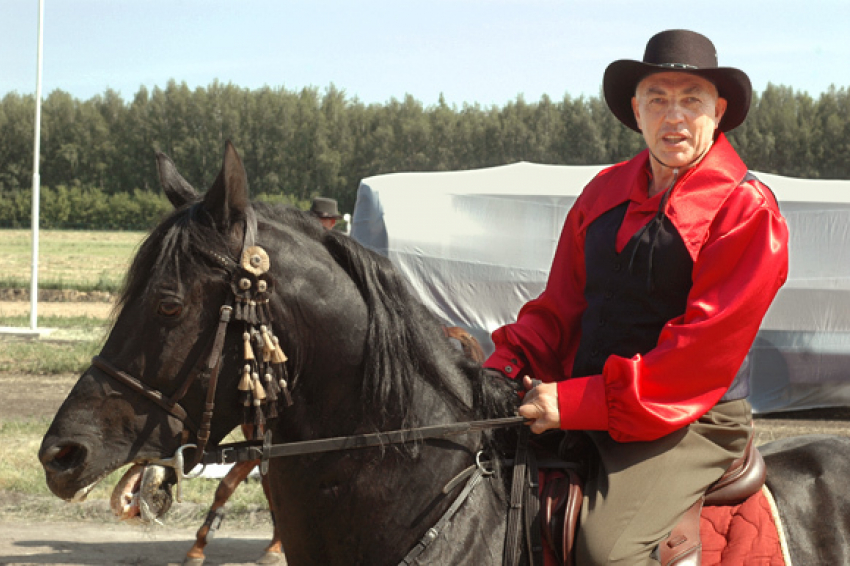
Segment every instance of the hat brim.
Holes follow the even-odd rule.
[[[613,62],[606,68],[603,81],[603,93],[610,110],[623,124],[635,131],[640,131],[635,118],[631,103],[639,82],[649,75],[660,72],[684,72],[702,77],[710,81],[716,86],[719,96],[727,100],[727,107],[718,129],[723,132],[731,131],[742,123],[746,117],[749,109],[752,93],[751,83],[747,75],[739,69],[728,67],[721,67],[701,69],[677,68],[631,60],[619,60]]]

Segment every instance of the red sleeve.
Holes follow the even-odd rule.
[[[526,372],[545,382],[559,381],[569,376],[579,340],[581,316],[587,305],[583,294],[585,283],[584,234],[580,229],[583,216],[582,205],[583,200],[580,196],[566,217],[545,289],[539,297],[526,303],[519,312],[516,322],[499,328],[491,335],[496,349],[484,365],[501,371],[515,379]]]
[[[767,309],[788,275],[787,227],[768,191],[746,183],[733,192],[716,217],[694,264],[693,283],[684,315],[668,322],[662,330],[657,346],[644,356],[637,355],[630,359],[614,356],[608,357],[602,374],[563,381],[558,386],[561,427],[567,429],[608,430],[614,439],[622,442],[652,440],[670,433],[694,421],[714,406],[730,386],[754,339]]]

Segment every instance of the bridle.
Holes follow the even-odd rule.
[[[232,298],[228,297],[220,310],[216,331],[208,348],[205,362],[199,369],[197,362],[190,367],[187,377],[176,391],[169,396],[143,382],[132,375],[115,367],[112,363],[100,356],[93,356],[92,365],[111,378],[147,398],[183,424],[183,443],[173,458],[150,463],[162,463],[174,469],[178,483],[178,493],[181,479],[187,477],[184,470],[191,470],[202,461],[210,436],[219,374],[222,365],[224,344],[228,326],[232,318],[233,312]],[[194,422],[180,403],[195,381],[206,384],[206,395],[200,425]],[[240,257],[244,256],[246,251],[254,246],[257,230],[256,216],[252,208],[248,208],[246,212],[245,227]],[[212,261],[224,269],[233,279],[238,271],[239,264],[227,256],[207,250],[202,250]],[[183,451],[193,447],[195,453],[190,465],[184,468]],[[195,434],[198,444],[187,444],[189,431]],[[179,459],[179,470],[177,465]]]
[[[220,312],[216,330],[206,354],[206,362],[198,369],[197,362],[190,367],[187,377],[177,390],[169,396],[116,367],[102,356],[92,358],[92,365],[111,378],[151,401],[183,424],[183,443],[171,458],[146,460],[146,463],[173,468],[177,481],[177,501],[181,499],[181,481],[197,476],[185,474],[200,464],[231,464],[259,459],[261,472],[265,476],[270,458],[322,453],[416,442],[479,432],[489,429],[517,426],[526,422],[522,416],[498,418],[454,423],[272,445],[270,430],[266,430],[261,441],[252,440],[221,445],[210,451],[206,449],[210,437],[218,379],[222,364],[225,339],[228,327],[234,313],[232,298],[228,297]],[[465,479],[466,486],[436,525],[432,527],[403,560],[402,564],[411,563],[436,537],[436,533],[447,525],[448,521],[482,478],[493,473],[482,464],[480,451],[476,456],[475,463],[449,482],[443,491],[447,493]],[[180,403],[195,381],[206,384],[206,397],[200,425],[196,425]],[[256,234],[256,216],[250,207],[246,212],[246,225],[240,258],[253,248]],[[239,269],[239,264],[226,256],[205,250],[205,254],[211,258],[233,278]],[[187,466],[184,454],[186,449],[194,449],[194,456]],[[189,431],[194,432],[198,444],[187,443]],[[287,403],[292,404],[290,393],[285,390]],[[523,428],[520,437],[527,437],[527,428]]]

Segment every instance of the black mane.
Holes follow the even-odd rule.
[[[367,306],[369,314],[362,399],[386,411],[398,406],[405,410],[402,419],[407,427],[423,424],[414,422],[411,409],[414,405],[412,375],[419,374],[465,417],[471,420],[511,415],[519,403],[512,382],[501,382],[486,375],[481,367],[453,347],[444,336],[438,319],[412,294],[408,283],[389,260],[339,233],[329,232],[324,239],[325,246],[337,262],[355,282]],[[471,405],[463,401],[461,390],[448,378],[459,371],[470,382],[473,396]]]
[[[388,259],[368,249],[338,231],[327,231],[307,213],[285,206],[253,202],[260,231],[280,229],[284,225],[308,238],[320,241],[333,259],[351,278],[359,290],[368,310],[368,327],[363,368],[362,401],[382,410],[375,425],[381,428],[393,418],[401,420],[403,426],[422,426],[415,416],[414,380],[410,376],[419,375],[451,405],[460,418],[471,420],[512,415],[518,404],[513,381],[503,382],[487,376],[480,367],[451,345],[444,336],[438,319],[411,293],[408,283]],[[123,306],[131,297],[148,293],[151,282],[161,280],[175,270],[183,277],[192,277],[201,269],[209,279],[211,265],[198,251],[222,253],[231,256],[226,239],[215,227],[199,202],[176,210],[155,228],[144,241],[128,273],[127,282],[118,303]],[[464,385],[472,389],[472,402],[464,401]],[[458,373],[465,377],[466,384],[455,379]],[[225,277],[222,270],[212,278]]]

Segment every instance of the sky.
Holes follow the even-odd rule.
[[[831,86],[850,88],[850,0],[716,0],[709,2],[598,0],[133,0],[44,0],[43,96],[58,88],[83,101],[113,89],[128,103],[142,86],[164,88],[170,78],[196,89],[217,81],[251,89],[283,87],[290,91],[312,86],[323,91],[332,84],[350,99],[382,104],[409,94],[427,106],[436,105],[441,94],[449,105],[477,104],[502,106],[522,95],[526,102],[537,102],[544,94],[553,99],[599,96],[604,68],[615,59],[641,59],[647,39],[661,29],[690,28],[710,37],[717,48],[720,65],[740,68],[749,75],[756,91],[761,93],[769,83],[791,87],[817,97]],[[10,92],[27,94],[36,92],[38,0],[0,0],[0,97]]]

